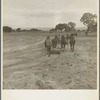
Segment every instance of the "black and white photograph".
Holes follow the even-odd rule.
[[[97,80],[98,70],[97,66],[98,46],[98,36],[97,31],[98,27],[98,19],[97,0],[3,0],[3,23],[2,27],[3,33],[3,71],[3,90],[18,90],[22,89],[27,90],[29,89],[34,90],[80,90],[97,90]]]

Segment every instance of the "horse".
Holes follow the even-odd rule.
[[[74,51],[75,42],[76,42],[73,35],[71,36],[70,37],[70,43],[69,41],[70,45],[70,51],[74,52],[72,51]]]
[[[61,40],[61,48],[65,48],[66,43],[66,39],[64,35],[62,35]]]
[[[57,36],[55,36],[52,40],[52,47],[55,48],[56,48],[58,40],[57,42]]]

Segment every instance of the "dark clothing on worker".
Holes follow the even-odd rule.
[[[51,46],[52,44],[50,38],[47,38],[45,41],[47,50],[48,56],[50,56],[51,50]]]
[[[64,35],[62,35],[61,40],[61,48],[65,48],[66,43],[66,39]]]
[[[66,44],[69,44],[69,41],[70,37],[68,33],[66,36]]]
[[[57,44],[57,38],[56,36],[53,40],[52,38],[52,47],[55,48],[56,48]]]
[[[69,41],[70,45],[70,50],[73,51],[74,51],[74,46],[76,41],[75,40],[73,34],[71,34],[70,37],[70,43]]]

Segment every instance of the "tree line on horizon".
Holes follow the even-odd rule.
[[[11,27],[7,26],[3,26],[3,31],[6,32],[21,32],[34,31],[42,31],[40,30],[35,28],[29,29],[31,30],[18,28],[16,29],[12,29]]]
[[[91,31],[97,31],[97,15],[96,14],[88,13],[84,13],[80,20],[81,23],[82,21],[83,25],[84,25],[88,28],[85,30],[85,35],[86,35]],[[75,27],[76,25],[77,24],[73,22],[69,22],[67,23],[60,23],[55,26],[55,28],[51,29],[50,28],[50,32],[60,32],[58,31],[62,32],[64,31],[67,32],[76,31]],[[41,31],[41,30],[33,28],[29,30],[24,29],[23,31],[21,28],[18,28],[15,30],[8,26],[4,26],[3,29],[4,32],[10,32],[14,31],[18,32],[33,31]]]

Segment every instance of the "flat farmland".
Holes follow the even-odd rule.
[[[48,58],[46,50],[44,47],[44,42],[47,35],[46,33],[42,33],[22,32],[16,33],[18,32],[13,32],[11,33],[3,33],[3,88],[6,89],[96,89],[97,87],[97,38],[95,35],[86,37],[84,36],[79,36],[75,37],[76,41],[75,47],[75,51],[73,52],[70,51],[69,45],[66,45],[66,47],[64,51],[61,50],[61,54],[53,54],[49,57]]]

